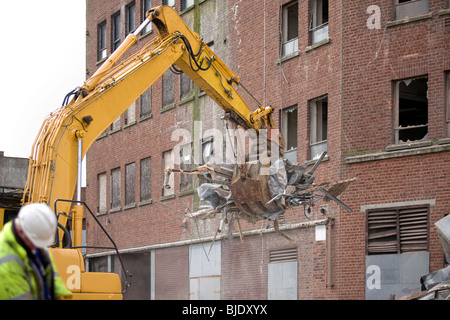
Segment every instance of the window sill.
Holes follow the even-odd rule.
[[[126,210],[131,209],[136,207],[136,203],[132,203],[124,206],[124,210]]]
[[[409,17],[393,21],[389,21],[386,23],[386,27],[391,27],[399,25],[401,25],[409,23],[423,20],[430,19],[432,18],[432,14],[431,12],[429,13],[420,15],[412,17]]]
[[[166,106],[162,107],[162,110],[161,108],[160,113],[163,113],[174,108],[175,108],[175,103],[171,103],[173,104],[170,104]]]
[[[132,126],[136,124],[136,121],[134,121],[128,124],[124,125],[124,129]]]
[[[113,213],[120,212],[122,210],[121,207],[115,207],[117,208],[113,208],[109,210],[109,213]]]
[[[107,134],[108,133],[104,132],[102,134],[98,136],[96,140],[99,140],[107,136]]]
[[[178,197],[189,195],[194,194],[194,190],[192,189],[187,189],[189,190],[184,190],[178,193]]]
[[[277,64],[280,64],[286,61],[296,57],[300,55],[300,50],[298,50],[294,52],[279,59],[278,58]]]
[[[316,43],[310,45],[305,48],[305,52],[308,52],[317,48],[325,45],[331,42],[331,40],[332,39],[329,38],[325,39]]]
[[[450,9],[442,9],[438,11],[438,16],[450,15]]]
[[[450,151],[450,137],[445,139],[441,139],[434,143],[430,141],[426,141],[414,143],[394,145],[387,146],[385,151],[381,151],[364,154],[363,155],[349,156],[345,158],[345,163],[350,164],[373,161],[395,158],[410,156],[427,154],[448,151]]]
[[[139,207],[144,206],[150,204],[152,204],[152,199],[150,199],[146,200],[140,201],[138,205]]]
[[[171,195],[162,196],[160,199],[160,201],[162,201],[175,198],[175,194],[171,194]]]
[[[150,114],[140,117],[138,121],[139,123],[148,119],[149,119],[153,117],[152,113],[150,113]]]
[[[103,216],[107,214],[107,211],[100,211],[102,212],[98,212],[97,211],[96,216]]]
[[[194,100],[194,90],[191,90],[187,95],[182,98],[181,99],[178,103],[179,107],[180,106],[189,102],[195,101]]]
[[[114,129],[109,132],[110,135],[121,131],[121,127],[119,126],[118,128]]]

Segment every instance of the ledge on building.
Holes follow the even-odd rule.
[[[427,154],[448,151],[450,151],[450,138],[444,138],[434,142],[430,141],[425,141],[406,143],[398,144],[394,145],[390,145],[386,147],[385,151],[379,151],[371,152],[369,151],[364,154],[349,156],[345,157],[345,163],[349,164],[380,160],[425,154]]]
[[[409,23],[424,20],[433,18],[432,17],[432,12],[430,12],[428,13],[411,17],[408,17],[392,21],[390,21],[386,22],[386,27],[391,27],[399,25],[401,25]]]
[[[331,42],[331,39],[329,38],[322,40],[306,47],[305,50],[305,52],[308,52],[317,48],[325,45]]]
[[[174,103],[167,105],[161,108],[160,113],[163,113],[174,108],[175,108],[175,103]]]

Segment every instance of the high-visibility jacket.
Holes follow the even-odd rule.
[[[61,280],[58,275],[51,255],[47,249],[39,249],[40,257],[43,265],[42,276],[39,269],[29,256],[30,252],[23,246],[17,240],[13,230],[12,222],[7,222],[0,233],[0,300],[13,299],[37,299],[39,300],[47,298],[55,299],[67,297],[72,295],[71,291],[67,289]],[[49,293],[46,296],[45,292]]]

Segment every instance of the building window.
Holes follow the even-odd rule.
[[[124,117],[124,124],[126,125],[130,125],[135,123],[136,121],[136,104],[134,101],[127,109],[125,112]]]
[[[445,93],[446,107],[446,121],[447,133],[447,137],[450,137],[450,72],[447,72],[446,75],[446,89]]]
[[[135,204],[135,162],[128,164],[125,167],[125,206],[130,206]]]
[[[395,0],[395,19],[401,19],[415,16],[428,13],[429,11],[428,4],[428,0]]]
[[[168,196],[170,196],[174,194],[174,174],[170,174],[168,179],[166,179],[166,174],[164,171],[166,169],[175,167],[174,166],[173,155],[172,150],[170,150],[163,153],[162,165],[163,169],[163,181],[162,195],[163,197]]]
[[[120,130],[121,126],[120,127],[121,121],[121,116],[120,116],[114,120],[114,121],[110,126],[110,131],[111,131],[110,133],[116,132],[116,131]]]
[[[136,27],[135,8],[135,3],[133,2],[126,6],[126,32],[129,33],[133,32]]]
[[[310,159],[315,159],[319,157],[323,153],[321,152],[327,151],[327,129],[328,107],[328,102],[327,95],[310,101]]]
[[[107,35],[106,28],[106,21],[105,21],[98,25],[98,49],[97,58],[99,62],[107,57],[106,38],[106,33]]]
[[[189,171],[194,169],[192,158],[191,156],[192,152],[192,144],[190,143],[184,145],[180,147],[180,169],[183,170]],[[193,188],[193,175],[187,174],[181,174],[180,177],[180,191],[182,192],[191,191]]]
[[[286,108],[281,111],[281,131],[284,138],[285,142],[284,158],[289,160],[292,163],[297,163],[297,137],[298,115],[298,110],[297,105],[293,105],[293,106]]]
[[[399,143],[422,140],[427,140],[428,136],[428,81],[427,77],[423,77],[419,78],[415,78],[407,79],[395,82],[395,89],[394,93],[395,97],[394,129],[395,137],[395,143]]]
[[[151,158],[149,157],[145,158],[140,161],[140,202],[145,202],[150,200],[151,198]]]
[[[119,12],[112,16],[112,51],[114,51],[119,47],[121,40],[121,25],[120,21],[121,17],[120,16],[120,12]]]
[[[151,105],[151,88],[150,86],[140,97],[140,118],[143,118],[151,115],[151,110],[152,112]]]
[[[194,5],[194,0],[182,0],[181,3],[181,10],[184,10]]]
[[[142,20],[143,22],[146,18],[146,12],[152,8],[152,4],[151,0],[143,0],[142,3],[142,9],[143,7],[142,14]],[[144,34],[149,33],[152,29],[152,23],[150,23],[143,29],[142,34]]]
[[[192,88],[192,82],[191,78],[184,73],[181,73],[180,76],[180,99],[182,100],[187,97],[188,97],[191,92]]]
[[[282,7],[282,56],[284,57],[289,55],[298,51],[298,2],[297,1],[287,4]]]
[[[311,0],[311,12],[310,17],[311,15],[310,26],[310,34],[311,44],[314,44],[324,40],[328,39],[328,23],[329,17],[328,4],[328,0]]]
[[[429,219],[429,206],[419,206],[417,207],[391,208],[368,210],[366,222],[367,233],[366,250],[368,255],[375,254],[396,254],[412,252],[428,251]]]
[[[105,214],[107,209],[106,204],[107,200],[106,199],[107,192],[106,185],[106,173],[102,173],[97,175],[97,187],[98,201],[97,212],[100,214]]]
[[[163,0],[163,5],[167,5],[170,6],[175,7],[175,0]]]
[[[162,103],[162,108],[167,107],[173,104],[174,104],[174,74],[172,71],[168,70],[163,74],[162,79],[162,88],[163,92]]]
[[[121,198],[120,200],[121,194],[121,183],[120,168],[116,168],[112,170],[111,171],[111,209],[120,209],[121,203]]]
[[[210,138],[205,138],[202,143],[202,163],[205,164],[207,163],[214,158],[214,142],[213,137],[208,137]]]

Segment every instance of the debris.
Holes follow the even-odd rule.
[[[403,297],[397,299],[400,300],[450,300],[450,265],[447,265],[446,267],[423,276],[420,279],[421,287],[422,291]],[[446,216],[435,223],[435,224],[444,252],[447,262],[450,262],[450,215]]]

